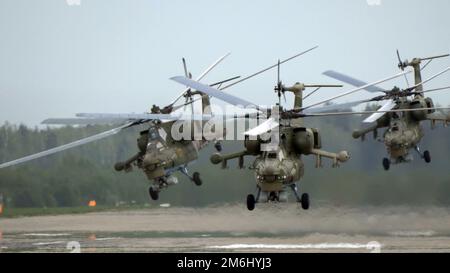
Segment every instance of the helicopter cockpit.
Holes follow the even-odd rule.
[[[148,132],[148,138],[147,151],[161,151],[165,149],[166,147],[165,142],[165,138],[166,134],[164,130],[153,127],[151,127]]]

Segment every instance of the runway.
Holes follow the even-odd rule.
[[[304,211],[295,204],[260,205],[251,213],[241,204],[232,204],[203,208],[151,208],[142,210],[101,212],[71,215],[46,216],[0,219],[0,252],[199,252],[386,252],[450,252],[450,209],[437,207],[416,208],[404,207],[376,207],[358,208],[323,206]]]

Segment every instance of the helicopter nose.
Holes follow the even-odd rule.
[[[266,176],[270,176],[275,174],[275,168],[272,166],[264,166],[266,167],[262,168],[261,173],[262,175]]]
[[[278,172],[276,167],[271,165],[266,165],[259,170],[259,172],[258,176],[266,182],[275,182],[278,176]]]

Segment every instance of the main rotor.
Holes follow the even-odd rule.
[[[297,82],[294,85],[287,87],[283,84],[280,78],[280,62],[278,59],[277,78],[277,84],[274,88],[274,91],[277,93],[279,101],[278,104],[281,108],[281,95],[286,103],[286,97],[285,93],[290,92],[294,94],[295,98],[294,105],[294,109],[301,109],[303,105],[303,100],[310,96],[317,91],[322,88],[336,88],[343,87],[343,85],[323,84],[308,84]],[[303,97],[303,92],[308,88],[316,88],[311,92],[307,96]]]

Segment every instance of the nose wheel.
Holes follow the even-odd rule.
[[[382,164],[385,171],[386,169],[386,171],[390,169],[390,166],[391,162],[388,158],[384,158],[382,162]]]
[[[151,198],[151,199],[155,201],[159,199],[159,190],[156,189],[152,186],[150,186],[149,189],[149,194]]]
[[[256,200],[254,195],[253,194],[249,194],[247,197],[247,207],[249,211],[251,211],[255,209]]]
[[[202,181],[200,177],[200,174],[198,172],[194,172],[193,174],[192,181],[196,184],[194,185],[200,186],[202,185]]]
[[[426,163],[430,163],[431,161],[431,156],[429,151],[428,150],[424,152],[423,157]]]
[[[309,195],[307,193],[303,193],[301,197],[301,201],[300,201],[302,208],[302,209],[307,210],[309,209],[310,204]]]

